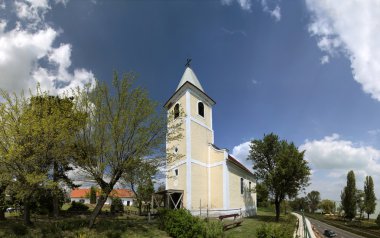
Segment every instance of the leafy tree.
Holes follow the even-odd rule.
[[[130,171],[123,176],[124,181],[127,182],[135,194],[139,211],[140,216],[142,212],[142,204],[151,202],[152,195],[154,192],[154,187],[152,179],[152,176],[157,173],[157,169],[156,162],[152,160],[137,159],[132,165]]]
[[[355,175],[353,171],[352,170],[348,172],[347,177],[347,184],[341,194],[341,202],[343,209],[345,213],[345,217],[351,220],[356,216],[356,207],[357,209],[356,202],[356,188]]]
[[[278,136],[272,133],[265,136],[262,140],[255,140],[251,141],[249,159],[253,161],[253,170],[254,168],[256,178],[264,184],[267,188],[274,201],[276,210],[276,221],[279,221],[280,211],[280,205],[286,196],[291,197],[295,197],[300,189],[301,189],[308,185],[310,170],[307,162],[304,158],[304,151],[299,152],[297,147],[293,143],[289,143],[285,140],[279,140]]]
[[[91,186],[90,191],[90,204],[96,204],[96,188],[93,186]]]
[[[15,194],[16,198],[23,203],[23,212],[24,222],[27,226],[31,224],[30,215],[30,207],[33,196],[38,190],[45,186],[49,186],[48,171],[49,173],[49,164],[44,155],[44,150],[43,139],[39,137],[42,126],[39,119],[33,111],[31,107],[30,101],[25,98],[22,94],[19,96],[15,95],[11,96],[5,91],[0,91],[3,102],[0,106],[0,133],[0,162],[12,177],[12,181],[8,186]]]
[[[296,198],[290,201],[290,207],[291,207],[293,211],[308,211],[307,201],[306,197],[302,197],[300,198],[296,197]]]
[[[330,214],[334,212],[335,208],[335,202],[331,200],[327,199],[323,199],[319,204],[319,208],[322,209],[324,213]]]
[[[380,212],[377,217],[375,223],[376,221],[376,223],[380,228]]]
[[[154,155],[160,158],[163,163],[165,156],[165,140],[170,141],[181,138],[180,130],[176,128],[181,128],[181,122],[173,123],[166,123],[167,117],[162,113],[158,113],[156,109],[156,103],[149,99],[146,91],[138,87],[133,87],[133,83],[135,76],[133,73],[125,74],[120,81],[118,74],[114,73],[112,93],[106,84],[98,81],[96,87],[89,93],[78,92],[74,101],[78,103],[78,107],[88,114],[87,121],[87,127],[78,133],[77,154],[78,159],[77,164],[95,180],[101,189],[102,192],[94,209],[89,219],[89,227],[92,227],[107,198],[120,178],[131,170],[131,163],[137,158],[143,158]],[[170,154],[165,157],[170,159]]]
[[[311,192],[307,194],[307,199],[311,213],[314,213],[316,209],[317,209],[321,199],[320,197],[320,193],[317,191],[311,191]]]
[[[358,210],[360,215],[360,219],[362,218],[364,210],[365,210],[365,203],[364,198],[365,200],[365,195],[363,191],[361,190],[357,190],[356,193],[356,198],[357,210]]]
[[[365,209],[364,209],[367,214],[367,217],[369,221],[369,216],[375,212],[376,204],[376,198],[374,190],[374,185],[373,180],[371,176],[366,176],[366,178],[364,186],[364,195],[365,193],[364,200],[364,205]]]
[[[266,207],[270,204],[268,204],[269,197],[269,193],[268,188],[264,185],[266,184],[261,183],[257,183],[255,189],[257,196],[257,203],[259,206]]]

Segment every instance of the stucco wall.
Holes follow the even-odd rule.
[[[251,182],[251,190],[253,190],[256,186],[254,178],[244,171],[232,163],[228,162],[227,165],[228,169],[229,177],[230,208],[241,208],[248,213],[253,213],[245,215],[252,215],[256,214],[256,193],[249,191],[249,182]],[[240,182],[242,177],[244,179],[243,183],[244,185],[243,194],[241,194],[241,189]]]
[[[203,123],[208,127],[210,128],[212,127],[211,120],[211,108],[210,106],[206,104],[206,102],[196,95],[192,93],[190,96],[190,106],[191,110],[190,115],[195,119]],[[204,117],[200,116],[198,113],[198,102],[203,102],[204,106]]]
[[[222,165],[218,166],[212,167],[210,169],[210,197],[211,201],[210,208],[213,209],[219,209],[223,208],[223,169]]]
[[[202,166],[192,163],[192,208],[190,209],[199,209],[200,205],[203,209],[207,208],[208,200],[208,179],[207,168],[203,166]]]

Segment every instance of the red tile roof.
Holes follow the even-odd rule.
[[[112,197],[127,198],[134,197],[134,192],[128,189],[113,189],[110,195]],[[84,198],[90,193],[90,189],[88,188],[80,188],[78,189],[73,189],[71,192],[70,197],[73,198]],[[99,196],[99,192],[97,192],[97,196]]]
[[[247,168],[236,159],[230,155],[228,155],[228,160],[242,169],[247,172],[251,175],[254,176],[254,174]]]

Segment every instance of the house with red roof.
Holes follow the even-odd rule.
[[[111,204],[112,198],[116,197],[120,198],[125,206],[129,206],[133,205],[134,200],[135,196],[132,190],[126,189],[114,189],[110,194],[105,204]],[[87,204],[90,204],[90,188],[76,188],[78,189],[73,189],[70,194],[70,197],[71,201],[80,202]],[[97,192],[97,200],[99,197],[100,192],[98,190]]]

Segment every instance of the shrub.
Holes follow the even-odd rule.
[[[28,232],[27,227],[21,224],[12,224],[11,229],[16,236],[23,236],[27,234]]]
[[[78,202],[72,201],[71,205],[68,209],[68,211],[86,211],[90,208],[89,207],[82,203]]]
[[[268,225],[266,224],[259,227],[258,228],[256,232],[256,234],[257,238],[284,238],[293,237],[293,234],[289,234],[289,233],[285,227],[280,225]]]
[[[122,200],[120,198],[114,197],[116,198],[112,198],[112,201],[110,209],[111,213],[125,212],[124,211],[124,206]]]
[[[379,213],[375,222],[376,222],[377,225],[380,226],[380,213]]]
[[[184,209],[177,210],[161,210],[159,220],[161,229],[165,230],[170,236],[177,238],[203,237],[210,238],[219,237],[222,235],[223,231],[221,223],[218,221],[212,221],[206,222],[197,217],[193,217],[190,212]]]

